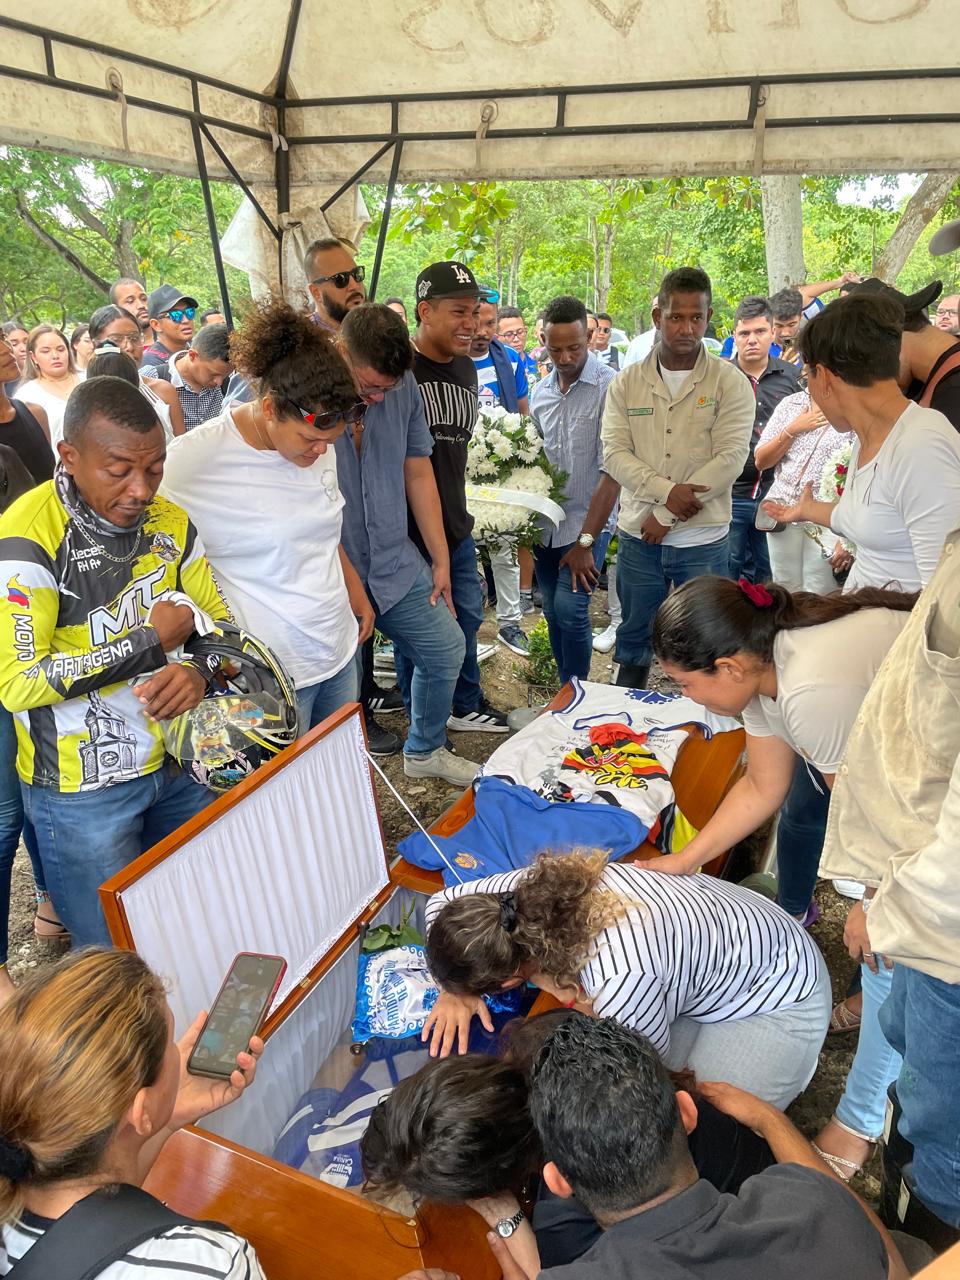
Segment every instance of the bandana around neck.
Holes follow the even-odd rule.
[[[54,480],[56,491],[69,516],[80,525],[88,533],[98,538],[106,537],[116,538],[140,533],[146,518],[147,507],[134,525],[124,527],[113,524],[95,512],[80,495],[73,479],[67,472],[62,462],[58,462],[55,467]]]

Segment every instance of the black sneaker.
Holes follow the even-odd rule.
[[[538,609],[542,609],[542,594],[539,586],[535,584],[532,589],[532,599],[534,606]]]
[[[447,721],[447,727],[452,730],[498,734],[505,734],[509,732],[506,716],[492,707],[483,697],[474,711],[462,712],[453,711]]]
[[[405,710],[402,696],[397,686],[387,690],[375,685],[375,693],[366,701],[369,711],[375,713],[384,713],[401,712]]]
[[[513,652],[523,656],[528,656],[529,650],[527,638],[518,624],[507,624],[500,628],[497,634],[498,641]]]
[[[528,615],[536,612],[536,607],[533,602],[532,590],[528,591],[520,590],[520,602],[522,615]]]
[[[364,719],[369,753],[373,756],[380,757],[390,756],[400,752],[402,748],[402,741],[399,735],[380,726],[371,714],[365,710]]]

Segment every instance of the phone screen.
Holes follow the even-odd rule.
[[[196,1074],[209,1075],[228,1079],[237,1065],[237,1054],[247,1049],[251,1037],[256,1034],[270,1006],[286,967],[286,961],[279,957],[242,952],[236,958],[216,998],[188,1062],[188,1070]]]

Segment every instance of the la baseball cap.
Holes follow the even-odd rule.
[[[960,247],[960,219],[956,219],[943,225],[930,240],[929,247],[930,254],[934,256],[940,256],[954,251]]]
[[[487,302],[497,302],[500,296],[496,291],[479,286],[469,266],[455,261],[445,261],[432,264],[419,273],[416,283],[416,298],[418,302],[426,300],[432,301],[463,296],[471,296]]]
[[[148,317],[154,319],[179,305],[198,307],[197,300],[179,290],[171,284],[164,284],[151,292],[148,297]]]
[[[905,294],[878,278],[874,277],[849,286],[848,293],[883,293],[898,300],[904,309],[905,314],[909,315],[926,309],[942,293],[943,283],[939,280],[931,281],[927,286],[909,295]]]

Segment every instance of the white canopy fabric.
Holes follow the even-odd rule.
[[[496,0],[351,0],[102,0],[69,6],[59,0],[0,3],[0,140],[134,162],[159,170],[197,173],[192,120],[205,117],[211,134],[247,183],[274,184],[276,147],[289,147],[291,183],[330,189],[352,177],[385,143],[402,138],[399,179],[532,178],[691,173],[923,171],[957,167],[960,112],[960,33],[955,0],[711,0],[530,0],[516,6]],[[389,147],[365,174],[369,181],[386,181],[395,150]],[[226,178],[228,169],[206,143],[210,175]]]

